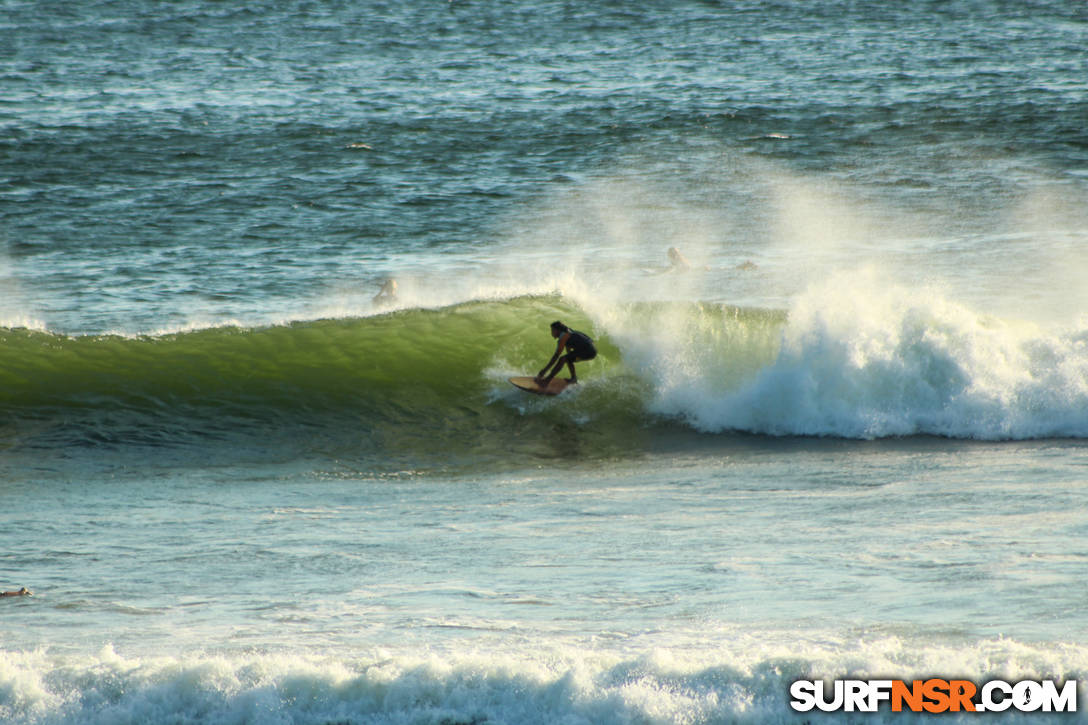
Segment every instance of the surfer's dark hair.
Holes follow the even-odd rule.
[[[553,329],[559,329],[563,331],[569,331],[569,328],[559,320],[555,320],[557,321],[552,322],[550,327]]]

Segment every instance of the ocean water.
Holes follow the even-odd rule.
[[[300,0],[40,3],[0,0],[0,590],[32,589],[33,597],[0,597],[0,720],[6,723],[505,724],[919,722],[911,713],[794,713],[788,691],[795,679],[962,677],[975,682],[1088,678],[1088,4],[1066,0],[914,2],[312,2]],[[555,399],[528,396],[505,379],[538,371],[555,349],[547,327],[556,318],[593,336],[601,354],[578,367],[579,385]],[[1013,723],[1059,717],[1010,711],[981,719]],[[398,281],[395,300],[373,299],[387,279]],[[689,268],[669,268],[667,248],[681,249]]]

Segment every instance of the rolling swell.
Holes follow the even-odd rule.
[[[621,393],[619,352],[606,336],[599,340],[601,352],[592,377],[604,376],[558,403],[517,392],[504,378],[536,371],[553,351],[546,324],[559,317],[585,329],[593,329],[585,314],[560,298],[523,297],[512,300],[472,302],[436,310],[403,310],[373,317],[319,320],[256,328],[222,327],[147,336],[93,335],[74,337],[24,329],[5,329],[0,334],[0,415],[10,422],[2,436],[7,446],[32,448],[208,445],[217,442],[258,457],[303,455],[314,452],[382,460],[383,465],[397,467],[515,455],[561,456],[566,445],[578,445],[580,424],[592,417],[591,446],[607,454],[632,446],[631,434],[645,424],[637,393]]]
[[[627,457],[693,445],[726,445],[722,433],[870,439],[924,435],[989,440],[1087,437],[1088,363],[1082,329],[1058,331],[1001,321],[923,291],[878,284],[849,288],[836,279],[800,298],[788,316],[783,312],[687,302],[611,303],[585,309],[564,296],[534,296],[467,302],[438,309],[407,309],[370,317],[316,320],[253,328],[221,327],[146,336],[94,335],[71,337],[19,328],[0,332],[0,444],[12,449],[151,446],[290,459],[313,453],[388,469],[472,466],[530,459]],[[581,369],[582,385],[559,398],[538,398],[513,389],[505,378],[537,371],[554,349],[546,325],[557,317],[596,336],[600,357]]]

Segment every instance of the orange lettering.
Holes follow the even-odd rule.
[[[892,686],[892,690],[891,699],[893,712],[902,712],[904,701],[912,712],[917,712],[921,711],[923,703],[921,681],[915,679],[909,689],[906,683],[900,680],[894,680]]]
[[[950,707],[953,712],[958,712],[962,709],[968,712],[975,712],[975,706],[972,699],[976,692],[977,688],[972,682],[965,680],[952,680],[950,683]]]
[[[929,700],[923,704],[925,711],[932,713],[941,713],[949,710],[949,697],[947,693],[949,689],[949,684],[946,680],[940,679],[931,679],[923,682],[923,695]]]

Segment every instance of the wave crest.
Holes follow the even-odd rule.
[[[685,417],[703,431],[734,429],[777,435],[815,435],[866,439],[919,434],[991,440],[1087,436],[1088,426],[1088,330],[1048,330],[1036,324],[1015,322],[979,313],[948,300],[935,291],[891,285],[874,275],[835,278],[803,295],[792,308],[775,359],[737,389],[715,396],[688,392],[681,400],[667,395],[658,405],[660,411]]]
[[[152,336],[63,336],[21,328],[0,333],[0,410],[12,424],[7,439],[41,446],[136,442],[160,445],[231,437],[235,431],[294,438],[303,427],[311,447],[368,455],[443,458],[561,456],[572,447],[599,455],[637,455],[676,439],[708,432],[866,439],[918,435],[994,440],[1088,436],[1088,330],[1055,330],[981,314],[932,292],[887,284],[873,275],[833,279],[801,296],[788,313],[707,303],[661,302],[585,306],[558,295],[469,302],[434,310],[402,310],[374,317],[312,321],[257,328],[219,327]],[[546,325],[557,317],[596,336],[602,354],[579,370],[583,384],[556,399],[539,399],[514,390],[504,378],[537,371],[554,350]]]

